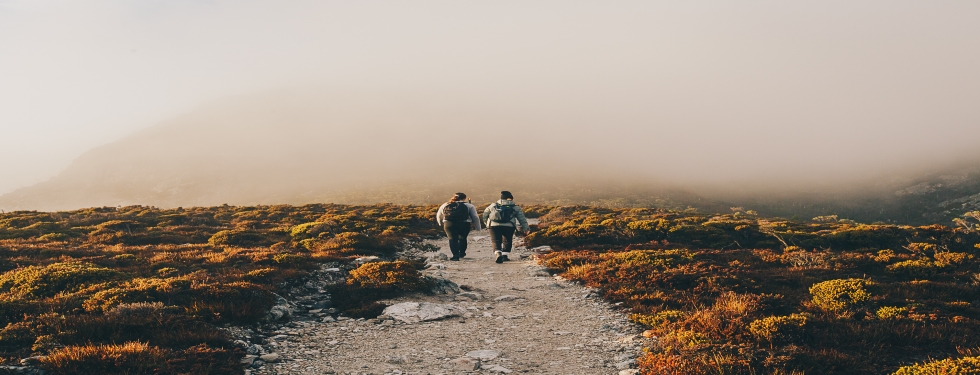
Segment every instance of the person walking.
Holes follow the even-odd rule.
[[[523,233],[528,234],[530,229],[525,216],[521,208],[514,203],[512,194],[508,191],[501,191],[500,200],[493,203],[485,209],[482,215],[483,221],[489,229],[493,246],[496,254],[495,263],[501,263],[509,260],[509,255],[513,245],[513,239],[515,232],[518,228],[518,224]]]
[[[470,202],[465,202],[467,196],[463,193],[456,193],[448,202],[441,205],[438,210],[436,216],[436,220],[439,225],[443,227],[449,240],[450,249],[453,255],[449,260],[456,261],[466,256],[467,242],[467,237],[471,229],[478,231],[482,229],[480,219],[474,206]]]

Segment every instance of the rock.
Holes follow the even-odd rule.
[[[277,353],[268,353],[270,354],[266,354],[259,356],[259,359],[265,362],[270,363],[274,363],[279,361],[281,356]]]
[[[468,298],[474,300],[479,300],[483,298],[481,294],[473,292],[462,292],[457,295],[458,296]]]
[[[637,369],[625,369],[627,370],[622,370],[617,374],[620,375],[639,375],[639,370]]]
[[[45,356],[34,356],[22,359],[19,361],[21,365],[26,366],[35,366],[40,365],[42,360],[46,358]]]
[[[549,246],[540,246],[529,249],[528,250],[536,253],[547,253],[552,251],[552,248]]]
[[[615,361],[618,362],[633,360],[636,358],[636,355],[633,353],[626,352],[628,353],[622,353],[615,356]]]
[[[481,360],[482,361],[487,361],[492,360],[497,358],[501,355],[501,351],[491,350],[475,350],[477,351],[472,351],[465,354],[467,357]]]
[[[375,256],[366,256],[364,257],[360,257],[355,259],[355,264],[360,265],[367,264],[365,263],[378,262],[382,260],[379,257]]]
[[[432,258],[434,259],[442,261],[448,260],[449,258],[446,254],[442,253],[438,253]]]
[[[655,338],[657,337],[655,331],[653,330],[647,330],[642,333],[642,337],[650,339]]]
[[[517,299],[518,298],[517,296],[509,295],[504,295],[496,298],[494,300],[498,302],[508,301],[512,301]]]
[[[428,283],[432,286],[430,292],[434,294],[455,294],[461,291],[457,284],[447,279],[439,277],[427,276],[425,278]]]
[[[623,370],[633,368],[636,362],[634,359],[629,359],[631,360],[627,360],[619,362],[615,364],[615,368],[619,370]]]
[[[337,320],[330,316],[325,316],[321,321],[325,323],[335,322]]]
[[[450,361],[450,363],[454,369],[458,370],[467,371],[474,371],[480,368],[481,363],[479,359],[469,358],[465,357],[456,359]]]
[[[241,359],[240,363],[248,367],[252,366],[253,362],[257,359],[260,358],[256,355],[246,355]]]
[[[393,355],[395,356],[389,356],[385,358],[385,362],[391,364],[403,364],[407,361],[406,357],[398,355]]]
[[[288,301],[280,296],[276,295],[276,300],[275,304],[266,315],[264,320],[276,322],[274,321],[287,320],[292,314],[292,309]]]
[[[423,321],[429,321],[438,320],[450,317],[460,316],[463,312],[458,308],[451,305],[428,303],[424,302],[420,303],[416,302],[405,302],[386,307],[383,313],[395,319],[408,323],[415,323]]]
[[[255,344],[249,346],[246,350],[247,353],[251,355],[257,355],[261,353],[263,348],[259,345]]]
[[[445,269],[447,268],[445,264],[439,263],[430,263],[426,265],[427,270],[428,269],[435,269],[440,270]]]
[[[495,365],[488,368],[486,368],[486,370],[492,373],[501,373],[508,374],[514,372],[511,370],[506,368],[499,365]]]
[[[338,273],[342,271],[341,270],[340,268],[327,268],[323,270],[326,272],[334,272]]]

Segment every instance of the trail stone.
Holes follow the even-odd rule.
[[[434,259],[442,261],[448,260],[449,258],[446,254],[442,253],[438,253],[440,254],[436,254],[433,258]]]
[[[501,352],[496,350],[477,350],[466,353],[467,357],[478,359],[482,361],[487,361],[492,360],[498,358],[501,354]]]
[[[240,363],[246,366],[251,366],[255,360],[259,358],[257,355],[246,355],[241,359]]]
[[[280,355],[276,353],[270,353],[260,356],[259,355],[259,359],[265,362],[270,363],[278,362],[280,359]]]
[[[468,298],[474,300],[479,300],[483,298],[481,294],[473,292],[462,292],[457,295],[458,296]]]
[[[619,372],[618,375],[637,375],[639,374],[639,370],[637,369],[627,369]]]
[[[425,278],[432,286],[430,291],[435,294],[453,294],[460,293],[461,290],[457,284],[447,279],[439,277],[426,276]]]
[[[635,366],[636,361],[633,359],[629,359],[631,360],[627,360],[619,362],[615,364],[615,368],[621,370],[629,369]]]
[[[450,363],[454,369],[458,370],[469,371],[474,371],[480,368],[481,362],[477,359],[464,357],[456,359],[450,361]]]
[[[355,259],[355,264],[360,265],[367,264],[365,263],[378,262],[382,260],[379,257],[375,256],[366,256],[364,257],[360,257]]]
[[[511,301],[512,301],[518,298],[517,296],[509,295],[505,295],[495,298],[494,300],[498,302]]]
[[[485,369],[492,373],[501,373],[508,374],[513,372],[513,371],[502,366],[498,365],[495,365]]]
[[[386,307],[383,314],[390,316],[395,319],[408,323],[416,323],[424,321],[429,321],[438,320],[450,317],[460,316],[462,313],[459,308],[451,305],[430,303],[424,302],[420,303],[416,302],[405,302]]]

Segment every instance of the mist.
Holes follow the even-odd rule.
[[[0,1],[0,156],[17,162],[0,166],[0,192],[46,182],[7,195],[5,208],[62,208],[109,204],[192,205],[374,200],[433,201],[462,188],[484,191],[523,185],[539,199],[570,185],[599,188],[635,186],[727,196],[845,190],[980,160],[980,69],[980,25],[973,19],[980,9],[976,2],[925,3],[908,1],[830,2],[624,2],[613,5],[588,2],[497,2],[490,4],[447,2],[163,2],[100,1],[85,3]],[[57,205],[39,197],[66,197]]]

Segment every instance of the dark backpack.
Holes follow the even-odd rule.
[[[515,210],[513,205],[502,205],[494,203],[494,209],[490,216],[491,221],[499,223],[511,223],[514,217]]]
[[[444,209],[443,213],[446,221],[459,222],[464,222],[470,218],[469,209],[464,202],[449,202]]]

